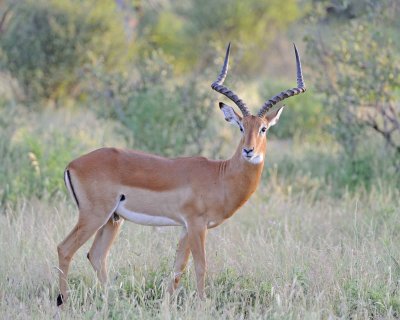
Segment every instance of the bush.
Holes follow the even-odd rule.
[[[316,87],[318,91],[324,94],[324,103],[332,115],[333,122],[330,128],[348,156],[357,156],[359,145],[362,145],[368,132],[383,138],[390,153],[395,155],[392,159],[400,172],[400,110],[399,106],[400,68],[399,44],[394,40],[397,36],[399,7],[396,0],[385,0],[383,1],[366,1],[364,13],[349,20],[326,20],[324,16],[317,22],[315,36],[307,36],[308,46],[317,78]],[[322,29],[324,36],[320,34]]]
[[[105,1],[96,4],[96,9],[87,4],[83,4],[77,1],[68,1],[42,0],[36,1],[26,0],[18,3],[11,7],[12,13],[11,18],[0,40],[2,52],[2,67],[18,80],[27,100],[33,100],[63,97],[71,93],[72,89],[77,87],[77,72],[81,66],[91,58],[102,56],[106,63],[110,63],[112,53],[125,37],[121,24],[118,31],[118,23],[115,18],[115,9]],[[108,42],[111,33],[114,40]],[[109,12],[114,13],[113,18]],[[103,9],[103,14],[98,10]]]
[[[214,134],[212,114],[217,108],[213,101],[208,98],[211,91],[209,85],[210,81],[201,82],[202,75],[196,75],[184,79],[180,85],[170,65],[166,63],[162,54],[156,52],[140,65],[127,67],[127,72],[116,72],[112,74],[105,72],[102,65],[94,66],[87,82],[91,100],[97,101],[95,109],[101,117],[118,120],[125,127],[124,134],[128,141],[133,140],[134,148],[166,156],[174,156],[186,154],[198,154],[208,149],[211,153],[215,153],[219,146],[208,147]]]
[[[186,1],[165,1],[161,6],[162,10],[157,9],[151,2],[138,1],[134,16],[140,19],[136,32],[136,41],[143,56],[154,50],[162,48],[169,63],[173,64],[178,72],[189,71],[195,68],[199,69],[210,65],[215,58],[216,49],[220,50],[218,57],[222,56],[229,41],[233,43],[236,48],[245,48],[236,54],[237,66],[244,74],[251,72],[257,73],[264,62],[260,57],[261,53],[270,45],[278,32],[285,31],[290,23],[294,22],[300,15],[300,7],[296,1],[292,0],[283,1],[277,0],[249,0],[245,2],[238,0],[209,0],[197,1],[190,0]]]
[[[66,166],[72,159],[86,152],[106,144],[111,140],[111,145],[116,145],[115,125],[111,121],[105,122],[96,119],[88,112],[73,115],[65,110],[45,110],[35,114],[23,107],[11,103],[1,102],[0,107],[0,161],[0,207],[9,204],[15,203],[20,199],[32,198],[47,199],[59,199],[65,195],[65,191],[63,179],[63,173]]]
[[[285,139],[294,137],[296,135],[302,135],[315,136],[320,135],[326,125],[328,120],[327,115],[324,111],[322,104],[319,98],[311,88],[306,91],[306,93],[284,101],[285,108],[282,116],[279,121],[279,125],[275,126],[271,131],[271,134],[276,137]],[[289,88],[293,87],[293,83],[282,83],[267,81],[259,87],[260,96],[266,100],[280,92]]]
[[[396,189],[400,182],[400,176],[395,172],[395,168],[391,166],[391,161],[380,138],[369,134],[364,143],[360,144],[357,153],[350,155],[343,151],[340,146],[329,141],[310,144],[302,138],[296,137],[287,151],[284,147],[278,152],[271,153],[271,157],[267,163],[264,177],[268,180],[269,185],[288,194],[307,194],[312,198],[318,198],[327,194],[337,198],[341,198],[349,194],[362,191],[369,192],[374,189],[383,192],[392,189]]]

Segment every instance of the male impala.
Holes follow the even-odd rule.
[[[65,170],[65,182],[79,209],[79,220],[66,239],[58,245],[60,294],[57,299],[57,305],[61,305],[67,298],[67,276],[70,263],[75,252],[91,237],[96,233],[93,244],[87,256],[102,284],[107,280],[107,255],[124,219],[140,224],[155,226],[183,226],[183,232],[177,247],[174,276],[169,288],[170,294],[176,289],[187,264],[191,251],[194,261],[199,298],[204,299],[204,283],[206,267],[205,240],[208,229],[216,227],[232,216],[249,198],[256,189],[262,173],[266,148],[266,133],[268,128],[276,124],[282,111],[282,107],[270,115],[266,115],[267,111],[280,101],[305,91],[300,60],[296,47],[295,51],[297,70],[297,87],[280,93],[264,103],[256,116],[251,115],[246,105],[234,92],[223,85],[228,69],[230,44],[227,49],[223,67],[216,81],[212,84],[212,88],[232,100],[239,108],[243,116],[238,115],[231,107],[223,103],[219,104],[226,121],[237,126],[243,134],[234,155],[229,160],[221,161],[210,160],[203,157],[192,157],[169,159],[137,151],[108,148],[98,149],[71,162]]]

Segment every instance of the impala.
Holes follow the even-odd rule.
[[[223,113],[226,121],[238,127],[243,134],[236,151],[230,159],[223,161],[210,160],[203,157],[189,157],[170,159],[142,152],[112,148],[102,148],[82,156],[72,161],[65,170],[65,183],[79,209],[78,222],[66,238],[58,245],[60,294],[57,299],[57,306],[62,305],[67,298],[67,276],[71,260],[76,251],[95,234],[94,241],[87,256],[101,283],[107,281],[107,258],[112,244],[124,220],[128,220],[139,224],[153,226],[181,226],[183,230],[177,247],[173,278],[168,290],[172,294],[178,285],[191,253],[193,257],[199,298],[204,300],[204,286],[206,267],[206,259],[205,244],[207,229],[216,227],[232,216],[249,198],[256,189],[262,173],[267,145],[266,134],[268,129],[277,123],[282,111],[282,106],[267,116],[267,111],[280,101],[305,91],[300,59],[296,48],[294,45],[297,73],[297,87],[282,92],[265,102],[256,115],[251,115],[246,105],[234,92],[223,85],[228,69],[230,47],[229,43],[222,69],[216,80],[210,87],[235,102],[243,116],[236,113],[233,108],[221,102],[219,106]]]

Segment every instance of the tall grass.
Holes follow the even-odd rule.
[[[103,146],[125,147],[127,143],[117,132],[118,127],[116,123],[99,119],[89,110],[71,110],[65,109],[57,110],[49,108],[36,113],[30,112],[23,106],[8,103],[0,104],[0,152],[0,206],[13,204],[20,198],[28,198],[32,197],[45,200],[56,199],[65,194],[62,176],[64,168],[74,158],[82,154]]]
[[[399,190],[388,186],[382,189],[374,187],[367,193],[363,191],[347,193],[339,200],[327,194],[316,197],[311,193],[289,193],[268,185],[268,181],[264,181],[259,191],[241,211],[222,226],[209,232],[207,250],[209,268],[207,280],[207,301],[203,303],[196,300],[194,272],[191,263],[178,294],[170,300],[164,291],[170,279],[178,233],[176,227],[158,229],[126,223],[110,255],[110,282],[106,288],[101,288],[96,281],[95,274],[86,258],[90,242],[78,251],[73,261],[70,276],[70,299],[60,318],[95,319],[109,318],[116,319],[157,318],[206,319],[217,318],[236,319],[241,318],[256,319],[263,318],[316,319],[334,317],[347,319],[396,318],[400,316],[400,211]],[[28,200],[20,198],[14,208],[5,209],[0,216],[0,245],[1,249],[0,270],[0,313],[3,318],[21,319],[30,318],[39,319],[50,318],[58,313],[55,302],[58,293],[56,245],[63,239],[75,223],[77,213],[70,199],[62,198],[52,205],[45,201]]]
[[[55,301],[58,294],[58,277],[56,247],[77,221],[77,210],[65,193],[62,180],[64,166],[74,157],[102,145],[124,146],[131,142],[122,140],[118,132],[122,128],[114,123],[97,119],[91,112],[48,109],[33,115],[15,107],[18,116],[12,113],[2,126],[0,178],[3,203],[0,214],[0,319],[45,319],[55,316],[67,319],[151,319],[213,319],[218,318],[233,319],[286,318],[290,319],[351,318],[400,318],[400,195],[397,176],[387,168],[389,163],[383,148],[369,140],[370,148],[361,153],[358,163],[348,161],[332,142],[310,143],[299,137],[291,141],[269,141],[266,166],[260,188],[243,209],[222,226],[210,231],[207,244],[208,269],[206,302],[197,301],[192,262],[177,294],[169,298],[164,291],[170,279],[179,230],[173,227],[157,229],[126,223],[111,253],[110,259],[109,284],[103,289],[97,282],[94,272],[86,258],[90,241],[79,250],[73,260],[69,281],[70,299],[62,313],[56,308]],[[224,151],[229,155],[236,144],[227,135]]]

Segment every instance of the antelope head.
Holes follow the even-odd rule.
[[[219,105],[224,115],[226,121],[238,127],[242,133],[242,137],[239,146],[241,153],[242,159],[252,164],[258,164],[263,163],[266,149],[266,134],[269,128],[277,123],[283,110],[283,106],[270,113],[267,112],[277,103],[292,96],[305,92],[306,89],[302,73],[300,58],[296,46],[294,48],[296,60],[297,78],[297,87],[283,91],[266,101],[261,107],[256,115],[252,115],[244,102],[230,89],[223,85],[225,79],[228,71],[230,48],[230,43],[227,48],[225,59],[222,69],[216,80],[211,86],[214,90],[224,95],[234,102],[240,110],[242,115],[240,115],[231,107],[224,103],[220,102]]]

